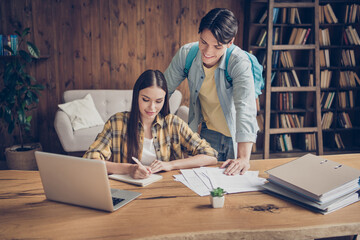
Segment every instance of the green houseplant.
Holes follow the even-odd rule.
[[[225,196],[224,196],[227,192],[223,189],[219,187],[214,189],[210,192],[210,200],[213,207],[214,208],[222,208],[224,206]]]
[[[37,107],[39,100],[38,96],[44,88],[43,84],[38,84],[35,78],[29,75],[27,71],[27,67],[34,59],[39,58],[40,53],[36,45],[31,42],[25,40],[30,33],[30,29],[27,28],[20,32],[15,31],[18,37],[18,44],[17,48],[12,48],[8,46],[4,46],[4,49],[10,52],[12,56],[4,57],[3,60],[3,70],[1,74],[2,83],[0,83],[0,118],[4,121],[8,128],[8,133],[13,134],[17,129],[19,145],[14,146],[6,149],[5,154],[9,169],[36,169],[36,164],[33,156],[30,164],[17,155],[15,161],[22,161],[22,163],[15,163],[8,159],[10,154],[13,152],[22,152],[27,155],[32,156],[34,154],[28,152],[42,147],[37,144],[24,144],[25,140],[26,132],[30,130],[32,117],[31,111]],[[21,47],[25,44],[26,48]]]

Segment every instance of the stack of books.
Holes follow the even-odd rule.
[[[307,154],[297,159],[267,171],[269,175],[268,182],[263,186],[266,190],[266,192],[304,207],[311,210],[324,214],[332,212],[356,202],[359,201],[360,186],[359,184],[360,170],[355,169],[321,157],[311,154]]]

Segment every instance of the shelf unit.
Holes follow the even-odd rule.
[[[331,125],[323,128],[324,144],[324,152],[330,154],[360,152],[360,141],[359,137],[360,131],[360,81],[355,81],[350,85],[348,82],[345,86],[342,82],[342,74],[351,73],[356,73],[358,77],[360,73],[359,61],[360,63],[360,44],[347,44],[344,38],[344,33],[349,27],[355,29],[358,35],[360,32],[360,1],[348,0],[339,1],[331,0],[319,0],[320,6],[325,6],[329,4],[333,10],[338,22],[330,22],[325,20],[320,22],[320,29],[328,29],[330,38],[330,44],[325,44],[320,42],[320,50],[329,51],[330,61],[329,66],[321,66],[321,72],[328,71],[332,72],[329,85],[321,88],[321,94],[328,93],[334,93],[334,100],[332,104],[329,108],[322,108],[322,116],[327,113],[333,114]],[[344,66],[342,55],[343,51],[353,51],[355,63],[351,66]],[[351,121],[351,125],[345,127],[339,122],[342,117],[342,113],[346,113]],[[353,5],[357,5],[358,10],[353,11],[358,15],[351,21],[347,21],[346,16],[351,16],[350,11]],[[343,147],[338,146],[335,135],[339,135],[343,142]],[[347,101],[339,101],[341,97]],[[344,106],[341,102],[347,102]],[[350,106],[350,97],[352,102]]]
[[[353,78],[360,75],[360,43],[351,43],[349,39],[345,40],[344,33],[350,28],[355,29],[356,33],[360,36],[360,0],[321,0],[295,1],[253,0],[246,3],[244,37],[244,48],[257,56],[259,60],[264,66],[266,81],[265,89],[259,99],[259,105],[258,116],[263,116],[256,145],[255,158],[259,158],[260,154],[263,158],[300,156],[307,152],[316,152],[316,154],[338,154],[360,152],[360,79]],[[310,35],[305,44],[288,45],[292,30],[300,28],[311,28]],[[304,126],[298,127],[284,127],[286,123],[281,122],[283,115],[288,117],[296,114],[303,117]],[[292,150],[284,152],[277,148],[277,139],[287,133],[291,138]],[[287,18],[283,18],[285,10],[289,13],[290,8],[298,9],[301,23],[295,22],[289,23]],[[286,81],[286,75],[290,76],[293,69],[298,76],[301,87],[291,85],[283,86]],[[289,52],[294,62],[294,66],[284,66],[279,59],[283,51]],[[323,21],[324,10],[328,4],[339,22]],[[343,51],[353,58],[351,64],[344,64]],[[310,134],[316,145],[309,148],[305,134]],[[324,36],[320,30],[328,29],[330,43],[324,43]],[[322,127],[322,119],[326,114],[331,115],[330,121]],[[330,105],[324,101],[333,92],[333,100]],[[265,21],[258,23],[265,11],[269,13]],[[277,21],[273,22],[274,10],[279,9]],[[347,18],[353,8],[352,14],[358,14],[349,22]],[[323,52],[328,51],[328,60],[324,62]],[[266,40],[261,41],[261,35],[266,29]],[[329,76],[330,83],[324,84],[325,76]],[[293,108],[287,110],[281,103],[287,107],[293,103]],[[350,120],[345,127],[342,122],[346,119]],[[338,136],[342,139],[343,145],[339,143]]]
[[[248,22],[249,28],[245,29],[249,33],[244,41],[247,50],[253,52],[264,65],[266,81],[265,91],[260,97],[260,109],[257,115],[264,115],[264,126],[258,136],[257,153],[261,153],[265,158],[284,156],[284,157],[295,156],[307,151],[305,134],[315,134],[316,140],[316,154],[323,154],[323,143],[321,123],[320,90],[320,73],[319,52],[319,36],[315,33],[319,32],[319,0],[308,1],[304,2],[296,1],[291,2],[268,0],[270,1],[248,1]],[[304,31],[311,29],[305,44],[289,44],[289,39],[294,29]],[[284,86],[286,76],[291,76],[298,80],[299,86],[290,85]],[[284,16],[295,16],[291,9],[297,9],[301,22],[293,22],[289,24],[289,18]],[[268,14],[266,20],[262,23],[257,22],[266,10]],[[266,28],[266,44],[261,44],[261,35]],[[289,56],[293,59],[293,64],[287,65],[285,60]],[[274,10],[278,11],[277,19],[274,23]],[[286,123],[294,125],[298,119],[297,127],[288,127]],[[314,84],[309,85],[309,79],[312,74]],[[273,62],[273,58],[278,60]]]

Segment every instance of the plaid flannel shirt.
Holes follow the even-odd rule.
[[[183,158],[183,150],[187,152],[190,155],[204,154],[210,156],[217,157],[217,152],[205,140],[200,138],[198,134],[193,132],[185,122],[175,115],[169,114],[165,117],[158,114],[151,128],[157,160],[166,161]],[[114,115],[106,122],[102,132],[99,133],[95,141],[89,148],[83,157],[88,158],[106,160],[119,163],[127,163],[127,129],[130,113],[128,112],[122,112]],[[139,134],[140,138],[139,149],[139,155],[134,157],[141,159],[144,139],[144,129],[140,121],[139,123]]]

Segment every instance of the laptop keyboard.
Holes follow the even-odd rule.
[[[126,199],[112,197],[113,205],[114,206],[121,202],[125,200]]]

